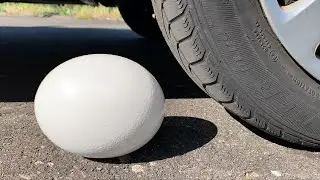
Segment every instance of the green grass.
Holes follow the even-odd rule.
[[[117,8],[100,6],[94,7],[83,5],[65,5],[61,6],[57,5],[46,5],[38,4],[18,3],[0,3],[0,13],[3,13],[7,15],[27,15],[41,17],[49,17],[54,15],[63,16],[71,16],[76,18],[85,19],[94,19],[121,20],[121,15]]]

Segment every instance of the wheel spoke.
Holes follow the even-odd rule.
[[[319,71],[313,73],[317,73],[318,79],[320,78],[320,61],[316,56],[316,49],[319,44],[320,40],[320,0],[300,0],[290,5],[286,6],[280,7],[276,0],[261,0],[261,3],[267,18],[271,26],[281,42],[293,58],[303,67],[308,71]],[[309,73],[313,74],[312,72]]]

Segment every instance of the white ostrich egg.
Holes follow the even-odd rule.
[[[160,127],[164,116],[164,97],[162,89],[156,79],[145,68],[130,60],[119,56],[102,54],[93,54],[75,58],[61,64],[51,71],[41,83],[37,91],[34,104],[36,117],[38,123],[41,129],[48,139],[61,148],[72,153],[76,153],[89,158],[112,158],[130,153],[138,149],[144,145],[153,137]]]

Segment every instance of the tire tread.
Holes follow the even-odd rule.
[[[315,141],[310,141],[294,135],[290,132],[286,132],[283,128],[274,124],[267,118],[257,114],[255,108],[247,106],[247,102],[242,97],[240,100],[240,91],[235,89],[230,89],[225,78],[224,73],[221,69],[219,60],[215,56],[212,51],[207,50],[201,37],[200,28],[193,21],[194,14],[190,12],[193,4],[188,3],[188,0],[154,0],[155,4],[160,3],[159,7],[161,7],[160,12],[163,16],[157,17],[159,22],[164,22],[163,27],[170,27],[164,29],[168,32],[163,32],[168,44],[172,44],[171,49],[174,47],[173,53],[181,65],[183,65],[188,74],[197,84],[201,88],[211,97],[223,105],[228,111],[261,130],[279,138],[298,144],[311,147],[320,147],[320,143]]]

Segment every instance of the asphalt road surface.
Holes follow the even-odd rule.
[[[38,179],[42,180],[95,179],[154,179],[249,179],[320,179],[320,162],[319,153],[312,149],[305,149],[275,139],[249,126],[240,120],[232,117],[222,107],[199,90],[188,78],[180,68],[163,42],[155,42],[146,40],[133,33],[126,25],[116,22],[94,21],[83,21],[64,18],[0,17],[0,148],[0,180],[29,180]],[[87,159],[64,151],[51,144],[40,131],[37,125],[33,110],[33,99],[38,85],[48,72],[57,65],[71,58],[81,55],[94,53],[102,53],[115,54],[130,58],[144,66],[157,78],[165,93],[166,99],[166,115],[163,125],[155,137],[145,146],[136,152],[119,158],[99,160]]]

